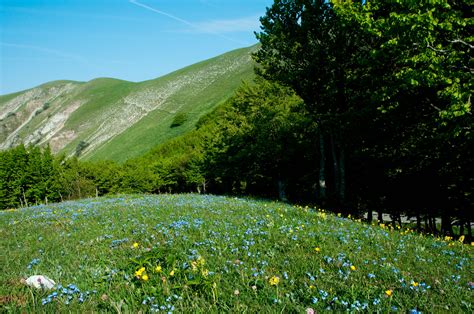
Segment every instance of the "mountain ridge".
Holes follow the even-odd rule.
[[[141,155],[155,146],[192,129],[199,118],[230,97],[242,82],[252,80],[254,64],[250,54],[258,47],[252,46],[231,51],[213,58],[194,64],[157,78],[140,82],[132,82],[119,79],[103,77],[83,82],[68,80],[60,80],[48,82],[24,91],[0,96],[0,149],[7,149],[20,144],[45,146],[49,145],[54,153],[62,153],[68,156],[78,155],[84,160],[100,160],[111,159],[117,161],[122,161]],[[185,117],[185,122],[177,127],[170,128],[174,117],[179,114]]]

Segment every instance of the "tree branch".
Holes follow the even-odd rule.
[[[455,43],[460,43],[467,46],[472,49],[474,49],[474,45],[472,45],[460,39],[456,39],[448,42]]]

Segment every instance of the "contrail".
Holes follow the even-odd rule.
[[[215,32],[208,31],[203,29],[197,25],[193,23],[166,12],[159,10],[139,2],[135,0],[129,0],[130,3],[139,6],[148,10],[165,16],[182,23],[195,29],[205,33],[212,34],[227,40],[237,43],[245,45],[248,45],[248,43],[237,40],[219,33]]]

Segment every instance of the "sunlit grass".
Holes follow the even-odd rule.
[[[212,196],[186,195],[161,195],[157,196],[130,196],[94,199],[36,207],[0,213],[0,240],[2,250],[0,284],[0,307],[12,311],[94,311],[235,312],[304,312],[313,310],[406,312],[414,310],[425,312],[439,311],[471,312],[473,295],[473,248],[454,240],[448,241],[418,235],[412,232],[391,230],[386,227],[372,226],[312,209],[297,207],[275,202]],[[62,286],[54,291],[37,291],[24,286],[20,280],[34,274],[46,275]]]

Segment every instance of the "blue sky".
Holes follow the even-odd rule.
[[[259,17],[265,13],[265,8],[272,4],[273,0],[0,0],[0,95],[30,88],[49,81],[64,79],[84,81],[99,77],[111,77],[134,81],[141,81],[158,77],[183,67],[237,48],[249,46],[257,42],[253,33],[259,29]]]

